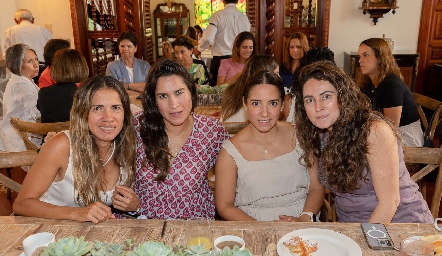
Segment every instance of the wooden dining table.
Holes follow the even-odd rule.
[[[156,241],[161,241],[169,245],[185,244],[185,220],[166,220],[164,236],[161,236],[165,220],[143,220],[129,219],[121,220],[111,219],[98,224],[82,223],[66,220],[54,220],[30,217],[12,216],[1,216],[0,221],[0,255],[19,255],[23,252],[21,246],[23,240],[30,235],[41,232],[51,232],[55,234],[57,240],[61,238],[72,236],[78,237],[82,236],[89,241],[99,240],[114,243],[123,242],[127,239],[132,239],[136,245],[149,240]],[[317,223],[275,222],[212,221],[213,232],[212,241],[220,236],[229,234],[239,236],[243,238],[248,249],[255,255],[277,255],[276,248],[279,239],[291,231],[308,228],[316,228],[332,230],[340,233],[354,240],[360,247],[364,256],[399,255],[396,250],[373,250],[368,247],[361,229],[361,223],[331,223],[327,222]],[[405,237],[435,234],[437,231],[432,224],[418,224],[405,223],[401,224],[386,224],[387,229],[395,245],[398,246]]]

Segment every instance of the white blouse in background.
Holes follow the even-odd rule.
[[[3,120],[0,124],[0,150],[11,152],[25,151],[26,149],[25,145],[22,139],[12,126],[10,122],[10,117],[15,117],[21,120],[26,121],[34,122],[40,117],[40,113],[36,106],[37,105],[38,93],[39,89],[33,81],[25,77],[12,74],[7,84],[3,98]],[[27,134],[30,140],[37,145],[41,145],[41,136]]]

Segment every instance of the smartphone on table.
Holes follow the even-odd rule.
[[[394,249],[394,244],[391,238],[388,233],[387,229],[385,228],[384,224],[380,223],[362,223],[361,226],[366,240],[370,248],[376,250],[385,250]]]

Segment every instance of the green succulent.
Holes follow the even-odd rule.
[[[166,245],[162,242],[158,242],[148,241],[135,247],[132,252],[130,252],[126,255],[131,256],[173,256],[173,250],[171,246]]]
[[[210,250],[205,249],[205,245],[203,244],[199,246],[197,245],[192,245],[187,249],[185,249],[185,251],[187,254],[188,255],[208,256],[212,255]]]
[[[183,246],[181,245],[177,245],[173,248],[174,256],[187,256],[187,253],[185,251],[186,248]]]
[[[84,255],[90,251],[93,247],[93,243],[88,241],[84,241],[84,237],[77,238],[72,236],[60,239],[56,242],[49,244],[49,246],[45,248],[41,255],[44,256],[57,256],[61,255],[68,256],[79,256]]]
[[[129,239],[124,242],[125,243],[117,244],[111,244],[107,242],[101,242],[97,240],[95,242],[91,251],[86,255],[91,256],[104,256],[108,255],[113,256],[124,256],[126,252],[126,251],[130,249],[133,243],[130,239]]]
[[[233,246],[235,247],[233,249],[230,249],[230,247],[225,246],[224,249],[216,254],[218,256],[253,256],[249,250],[248,249],[240,250],[241,249],[237,246]]]

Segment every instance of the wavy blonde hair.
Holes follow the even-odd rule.
[[[74,188],[77,194],[75,200],[78,205],[85,206],[98,201],[101,201],[100,192],[105,190],[105,181],[104,169],[97,153],[98,149],[94,136],[90,131],[88,125],[88,119],[93,97],[98,90],[103,89],[116,91],[119,95],[121,100],[124,112],[124,119],[122,129],[115,139],[115,163],[127,172],[127,179],[124,185],[130,187],[132,186],[134,181],[136,140],[133,125],[133,117],[130,108],[129,98],[124,88],[118,81],[111,77],[107,76],[97,76],[87,79],[79,88],[75,94],[70,115],[70,144],[72,153]]]

